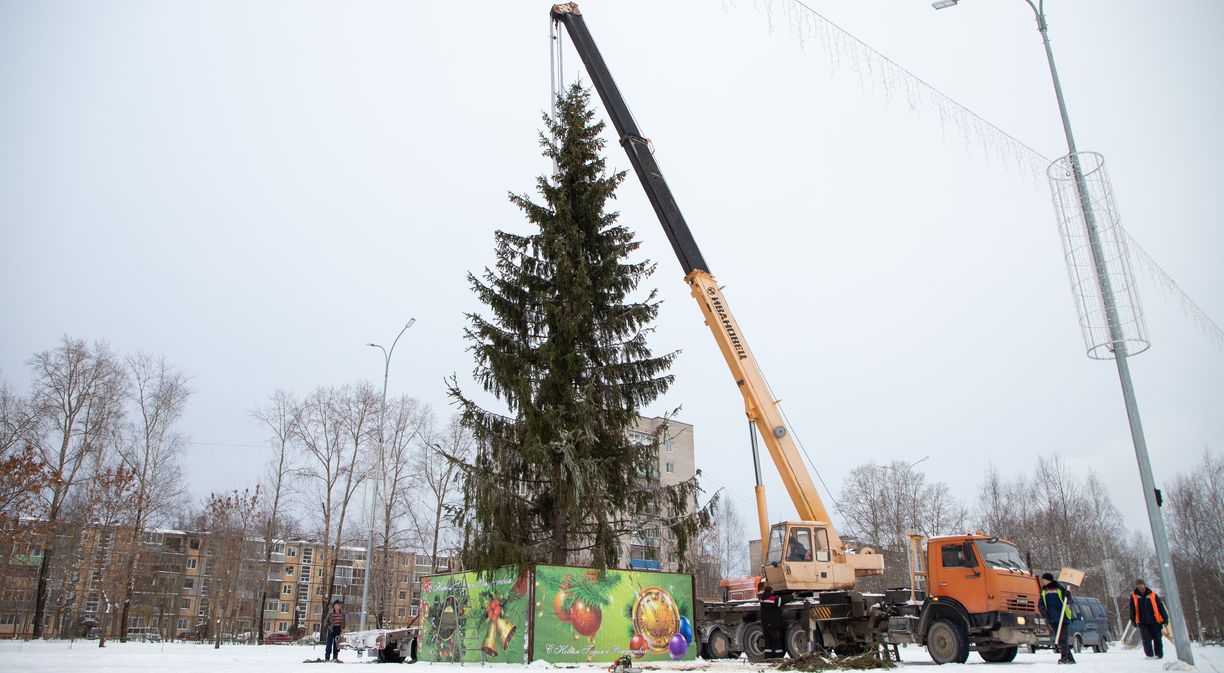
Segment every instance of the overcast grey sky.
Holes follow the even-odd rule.
[[[548,2],[24,2],[0,0],[0,282],[5,289],[0,374],[19,391],[28,387],[27,359],[65,335],[163,354],[190,374],[196,391],[181,428],[195,440],[185,460],[195,495],[252,484],[263,461],[263,433],[247,416],[277,387],[297,391],[382,376],[382,355],[363,344],[390,341],[409,317],[417,318],[393,358],[389,392],[416,395],[446,417],[443,377],[472,371],[461,335],[465,312],[478,309],[464,276],[491,263],[494,229],[528,230],[505,193],[529,191],[549,166],[539,155],[536,136],[549,101]],[[984,469],[1029,473],[1041,455],[1061,454],[1073,468],[1097,470],[1134,529],[1147,527],[1115,368],[1085,357],[1047,187],[989,155],[990,141],[962,131],[938,107],[907,105],[904,78],[881,83],[860,52],[841,42],[800,41],[793,32],[794,3],[588,0],[581,8],[744,330],[824,481],[837,492],[847,471],[861,462],[928,459],[921,467],[970,505]],[[1224,318],[1224,234],[1219,215],[1224,7],[1208,0],[1158,4],[1136,0],[1049,0],[1051,33],[1080,147],[1105,154],[1126,228],[1212,317]],[[1038,34],[1023,0],[972,0],[938,13],[924,0],[809,1],[809,5],[923,79],[1049,157],[1066,151]],[[614,202],[660,268],[651,282],[665,300],[652,346],[659,352],[680,348],[675,387],[650,413],[683,405],[710,490],[725,486],[750,521],[751,466],[742,404],[638,183],[631,177]],[[1224,353],[1142,272],[1140,288],[1154,346],[1131,363],[1158,483],[1192,467],[1206,446],[1224,448]],[[792,515],[783,490],[771,479],[771,519]],[[567,52],[566,78],[583,77],[576,54]],[[609,141],[610,165],[629,168],[616,142]]]

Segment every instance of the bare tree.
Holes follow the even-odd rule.
[[[329,556],[326,560],[325,595],[321,597],[321,614],[326,614],[327,603],[335,592],[335,581],[348,509],[357,490],[368,474],[368,462],[364,458],[379,401],[368,383],[357,387],[317,388],[306,400],[297,436],[305,455],[304,465],[297,472],[312,488],[320,510],[322,539],[330,546]]]
[[[89,584],[91,595],[96,593],[101,610],[98,627],[99,634],[98,647],[105,647],[108,634],[113,628],[123,633],[123,625],[113,623],[121,608],[121,598],[132,581],[129,575],[133,568],[125,559],[133,557],[140,540],[131,536],[131,522],[135,513],[134,499],[138,488],[136,471],[121,465],[103,468],[99,464],[89,479],[83,505],[78,512],[82,523],[88,527],[93,538],[89,562],[91,573]]]
[[[248,562],[249,539],[260,529],[259,486],[253,490],[234,491],[226,496],[211,494],[207,504],[208,530],[208,564],[211,587],[209,598],[211,603],[210,616],[214,629],[212,633],[215,649],[219,648],[226,628],[231,627],[239,611],[241,599],[246,594],[254,595],[254,582],[266,580],[266,570]]]
[[[282,537],[284,526],[281,510],[289,492],[290,482],[295,466],[291,443],[301,421],[302,407],[291,393],[279,390],[271,396],[269,405],[251,412],[253,418],[263,424],[270,433],[269,440],[272,447],[272,457],[266,468],[264,479],[268,486],[268,506],[264,516],[264,568],[265,580],[261,585],[256,631],[258,644],[263,644],[264,632],[264,615],[268,598],[268,585],[267,576],[271,573],[273,548],[278,537]]]
[[[57,527],[66,498],[70,495],[87,460],[101,451],[106,440],[114,436],[114,430],[122,418],[122,399],[126,384],[123,370],[106,345],[100,342],[91,348],[82,341],[65,337],[56,348],[36,354],[29,362],[33,372],[31,403],[40,416],[44,430],[38,437],[35,445],[40,459],[52,473],[44,496],[48,535],[40,567],[36,590],[33,634],[36,639],[43,636],[43,617],[47,602],[48,572],[53,563],[58,532]]]
[[[378,556],[369,563],[372,608],[378,627],[383,628],[390,619],[389,609],[394,605],[396,569],[391,554],[392,549],[405,543],[404,532],[398,524],[404,514],[412,521],[415,508],[411,506],[411,496],[416,478],[417,455],[427,449],[423,440],[432,433],[433,416],[429,408],[414,398],[405,395],[388,402],[382,438],[383,444],[381,466],[375,466],[374,480],[378,480],[380,497],[376,505],[379,509],[381,529]]]
[[[456,530],[453,526],[455,508],[459,507],[463,497],[461,480],[463,472],[458,466],[470,459],[474,452],[476,441],[470,430],[463,424],[460,416],[456,415],[451,418],[444,429],[433,434],[426,442],[429,449],[419,452],[416,472],[421,494],[414,523],[419,539],[430,544],[431,563],[436,564],[441,544],[447,541],[447,534]]]
[[[160,357],[155,358],[141,351],[125,359],[130,382],[129,397],[133,410],[126,432],[126,440],[120,446],[120,456],[123,464],[135,474],[136,488],[133,497],[132,537],[139,542],[151,521],[157,521],[182,495],[182,483],[178,459],[185,439],[172,429],[181,417],[192,391],[188,387],[188,377]],[[130,607],[135,588],[136,568],[140,556],[136,550],[128,561],[127,575],[129,580],[124,592],[119,635],[121,642],[126,642]]]

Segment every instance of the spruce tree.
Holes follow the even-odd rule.
[[[674,380],[669,370],[676,354],[653,355],[646,339],[660,306],[654,290],[634,301],[636,287],[654,271],[654,263],[629,259],[640,247],[629,229],[617,223],[618,213],[604,210],[626,172],[607,173],[600,134],[604,127],[590,108],[590,91],[576,84],[557,98],[556,120],[544,115],[546,132],[540,134],[543,155],[554,162],[554,174],[537,178],[538,203],[525,195],[509,195],[536,230],[526,235],[496,231],[496,267],[467,278],[489,315],[469,314],[465,335],[475,359],[474,379],[508,408],[504,414],[481,408],[452,381],[449,392],[478,441],[477,457],[464,464],[464,507],[457,519],[465,531],[464,562],[470,568],[487,569],[523,562],[567,563],[575,552],[588,551],[595,567],[616,567],[620,556],[619,538],[647,525],[664,525],[675,533],[680,558],[698,529],[708,524],[712,503],[696,508],[697,478],[666,488],[657,483],[658,450],[666,425],[648,445],[629,440],[640,408],[661,396]]]

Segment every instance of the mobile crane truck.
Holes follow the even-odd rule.
[[[550,16],[567,30],[680,263],[692,293],[744,399],[751,432],[756,482],[755,490],[761,539],[767,541],[762,582],[784,598],[785,648],[792,657],[807,653],[813,644],[847,654],[881,644],[911,642],[925,645],[935,663],[964,662],[973,648],[987,661],[1012,661],[1019,645],[1032,644],[1046,627],[1036,610],[1039,585],[1012,543],[983,535],[935,537],[923,544],[920,536],[911,540],[911,588],[870,595],[856,590],[856,578],[884,574],[883,557],[868,548],[855,549],[841,540],[804,465],[790,431],[720,287],[704,259],[650,150],[618,89],[575,3],[553,5]],[[707,659],[746,654],[751,659],[764,658],[764,627],[760,620],[759,600],[736,600],[696,605],[698,635]],[[801,520],[769,525],[755,429],[757,427]]]

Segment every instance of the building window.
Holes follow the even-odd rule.
[[[206,616],[206,610],[204,606],[202,606],[197,610],[197,615],[198,617],[202,617]]]
[[[183,589],[194,589],[194,578],[185,578]]]
[[[397,617],[401,618],[405,616],[405,609],[401,607],[402,608],[397,608]]]
[[[184,631],[187,627],[187,619],[179,619],[177,623],[177,628]]]
[[[675,468],[674,463],[670,462],[665,462],[665,471],[668,473],[675,473]]]
[[[321,614],[321,605],[315,603],[314,608],[314,614],[318,615]]]
[[[315,595],[318,596],[322,596],[324,591],[323,587],[316,587]]]
[[[289,566],[287,565],[284,569],[284,574],[292,576],[294,571],[294,570],[293,566]]]
[[[317,571],[317,578],[323,578],[324,569],[320,568]]]
[[[666,451],[669,453],[675,453],[674,442],[669,439],[666,443]]]
[[[199,538],[191,538],[189,542],[189,548],[193,550],[198,550],[200,547],[200,542]]]
[[[16,624],[15,614],[5,614],[0,616],[0,625],[5,625],[10,626]],[[402,609],[401,611],[401,617],[402,615]]]
[[[187,569],[193,569],[197,568],[197,559],[193,558],[187,560]]]
[[[280,602],[275,599],[268,599],[266,610],[271,611],[280,611]]]
[[[278,625],[278,630],[281,631],[285,631],[287,628],[287,623],[285,622],[279,622]]]
[[[418,617],[419,608],[415,605],[413,605],[410,609],[410,616],[414,617]]]
[[[399,590],[398,595],[399,600],[405,600],[406,598],[406,592],[404,591],[400,591]]]
[[[282,595],[288,595],[292,593],[292,584],[284,584],[282,588]]]

